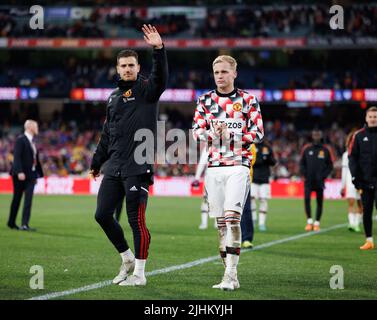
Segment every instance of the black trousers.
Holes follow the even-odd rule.
[[[373,211],[373,205],[374,203],[377,209],[377,188],[364,188],[366,189],[362,189],[361,197],[363,206],[363,220],[364,230],[366,237],[372,237]]]
[[[119,253],[123,252],[129,249],[128,243],[125,238],[123,230],[114,217],[114,211],[122,200],[126,197],[126,209],[129,223],[133,232],[134,244],[134,251],[136,259],[147,259],[151,237],[146,225],[145,215],[147,204],[149,188],[149,180],[148,176],[144,175],[135,176],[126,178],[116,177],[105,175],[102,181],[97,198],[97,209],[95,214],[95,218],[105,232],[107,236]]]
[[[22,218],[22,225],[28,226],[31,214],[32,201],[33,195],[36,179],[27,179],[23,181],[19,180],[17,176],[12,176],[13,185],[14,189],[12,203],[11,201],[10,213],[8,221],[8,226],[13,226],[16,224],[16,220],[20,204],[23,194],[25,194]]]
[[[247,241],[253,242],[254,230],[251,208],[250,197],[250,191],[249,191],[242,214],[241,221],[242,242]]]
[[[313,191],[316,192],[316,199],[317,203],[316,212],[316,221],[320,221],[322,215],[323,207],[323,188],[319,187],[314,187],[310,185],[306,184],[304,186],[305,210],[307,218],[311,218],[311,194]]]
[[[121,215],[123,207],[123,203],[124,199],[122,199],[119,203],[115,210],[114,215],[115,220],[119,222],[120,220]]]

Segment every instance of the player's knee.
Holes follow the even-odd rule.
[[[227,225],[227,231],[228,235],[227,240],[227,247],[238,248],[240,247],[241,243],[241,230],[240,223],[230,223],[228,224]]]
[[[241,230],[240,223],[241,217],[240,213],[234,212],[227,212],[225,215],[225,219],[227,230],[227,247],[235,248],[239,248],[241,244]]]
[[[141,218],[137,216],[129,216],[128,219],[129,224],[133,232],[133,233],[140,234],[144,234],[145,236],[147,233],[150,239],[150,234],[148,230],[146,225],[145,218]]]
[[[256,204],[256,199],[253,197],[252,196],[250,200],[251,206],[251,210],[254,210],[252,211],[256,210],[257,205]]]
[[[227,226],[230,225],[239,225],[241,220],[241,214],[238,212],[228,211],[224,213],[226,214],[225,215],[224,220]]]
[[[205,212],[208,213],[209,209],[208,202],[203,201],[201,205],[201,212]]]
[[[220,230],[222,230],[226,228],[226,223],[224,218],[217,218],[216,220],[217,224],[217,228]]]
[[[140,222],[137,216],[130,216],[129,214],[128,219],[128,220],[130,227],[133,229],[131,230],[139,229],[139,226],[143,223],[140,219]]]
[[[103,225],[107,224],[109,222],[109,218],[101,212],[102,211],[97,210],[95,214],[95,219],[98,224]],[[110,218],[111,219],[112,219],[112,215]]]
[[[267,213],[268,209],[268,203],[267,199],[260,199],[260,211],[265,212],[263,213]]]

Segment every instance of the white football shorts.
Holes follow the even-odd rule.
[[[227,211],[233,211],[242,213],[250,187],[250,183],[249,168],[245,166],[225,166],[223,167],[209,167],[206,172],[205,179],[205,187],[207,194],[209,206],[209,216],[213,218],[216,217],[223,217],[226,210]]]
[[[271,197],[271,185],[267,183],[268,184],[258,184],[252,183],[250,189],[250,196],[256,199],[270,199]]]
[[[345,195],[347,199],[353,199],[360,200],[361,198],[360,193],[357,191],[352,182],[348,181],[347,180],[346,187],[346,195]]]

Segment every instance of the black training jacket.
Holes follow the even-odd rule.
[[[276,161],[273,155],[273,152],[270,146],[269,146],[263,142],[255,145],[256,147],[256,160],[253,166],[253,177],[252,182],[258,184],[264,184],[269,183],[270,173],[270,167],[275,165]]]
[[[353,135],[348,151],[349,157],[349,166],[353,181],[357,189],[360,189],[372,187],[376,187],[377,179],[377,128],[370,128],[366,126],[358,131]]]
[[[311,143],[306,145],[302,149],[301,153],[300,168],[301,173],[305,178],[305,184],[314,188],[324,188],[324,182],[328,175],[332,172],[333,166],[333,157],[329,148],[329,147],[323,144],[315,144]]]
[[[158,101],[161,95],[167,86],[168,72],[166,49],[153,49],[153,64],[151,73],[148,79],[138,76],[137,81],[127,81],[119,80],[117,89],[113,91],[108,100],[106,113],[106,117],[100,139],[93,157],[91,165],[91,169],[100,170],[101,166],[107,161],[104,171],[106,175],[125,177],[146,174],[153,174],[154,153],[153,142],[156,133],[156,129],[158,113]],[[148,149],[141,154],[148,158],[148,161],[142,161],[142,163],[134,157],[135,150],[140,151],[146,143],[142,140],[141,136],[149,136],[149,141],[153,144],[148,144]],[[135,141],[135,132],[139,138],[140,141]],[[145,129],[142,131],[137,131],[141,129]]]

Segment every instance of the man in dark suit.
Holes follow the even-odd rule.
[[[31,120],[27,120],[24,125],[25,130],[24,134],[19,136],[16,141],[14,152],[14,158],[11,173],[14,189],[13,197],[10,210],[10,214],[8,222],[8,227],[15,230],[36,231],[35,229],[29,227],[29,223],[31,211],[33,193],[37,178],[43,177],[43,171],[38,156],[38,152],[32,139],[38,134],[38,122]],[[21,228],[16,225],[16,219],[21,200],[23,194],[25,194]]]

